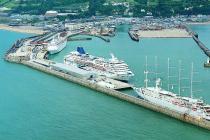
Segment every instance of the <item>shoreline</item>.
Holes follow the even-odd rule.
[[[208,22],[186,22],[187,25],[209,25],[210,23],[210,21],[206,21]]]
[[[0,24],[0,30],[5,30],[15,32],[23,33],[34,34],[38,34],[39,35],[44,33],[45,31],[42,29],[37,27],[29,26],[9,26],[4,24]]]

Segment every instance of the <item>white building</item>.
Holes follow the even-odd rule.
[[[56,11],[47,11],[45,14],[46,17],[57,17],[58,16],[58,12]]]

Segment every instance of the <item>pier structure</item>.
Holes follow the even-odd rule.
[[[207,57],[210,57],[210,49],[205,46],[200,40],[197,33],[191,30],[189,27],[185,26],[185,27],[187,31],[192,37],[193,39],[199,47],[204,53],[204,55],[205,53]]]
[[[82,33],[82,35],[84,35],[96,37],[101,39],[105,41],[106,42],[110,42],[110,39],[108,38],[106,38],[100,35],[87,33]]]
[[[98,33],[86,32],[88,31],[82,30],[77,30],[76,32],[72,32],[72,31],[69,33],[68,34],[68,40],[75,40],[73,39],[69,39],[69,38],[74,37],[79,35],[83,35],[95,37],[99,38],[106,42],[110,42],[110,39],[103,36],[106,36],[113,37],[113,35],[107,35],[109,34],[103,35],[102,35]],[[86,40],[91,40],[89,38]]]

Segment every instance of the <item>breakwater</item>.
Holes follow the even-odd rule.
[[[110,42],[110,39],[104,37],[100,35],[92,34],[86,33],[82,33],[82,35],[84,35],[96,37],[101,39],[105,41],[106,42]]]
[[[210,52],[209,48],[206,47],[199,39],[198,34],[190,29],[189,27],[185,26],[187,32],[191,35],[192,35],[193,40],[194,40],[199,47],[204,53],[205,55],[206,53],[206,56],[210,57]]]
[[[209,57],[210,57],[210,51],[199,39],[199,38],[194,35],[193,34],[193,38],[194,40],[203,52]]]
[[[81,41],[92,40],[92,38],[88,37],[90,38],[87,37],[85,38],[69,38],[66,40],[71,41]]]

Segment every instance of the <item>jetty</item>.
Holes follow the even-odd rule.
[[[185,27],[187,31],[192,37],[193,39],[201,50],[205,53],[203,54],[206,54],[207,57],[210,57],[210,52],[209,48],[206,47],[200,40],[197,33],[191,30],[189,27],[185,26]]]
[[[86,33],[82,33],[82,35],[85,35],[99,38],[106,42],[110,42],[110,39],[108,38],[106,38],[101,35],[94,34]]]
[[[70,38],[70,37],[66,40],[71,41],[82,41],[91,40],[93,39],[89,37],[88,39],[88,37],[84,38]]]
[[[193,34],[193,38],[194,40],[203,52],[209,57],[210,57],[210,51],[199,39],[199,38],[194,35]]]

